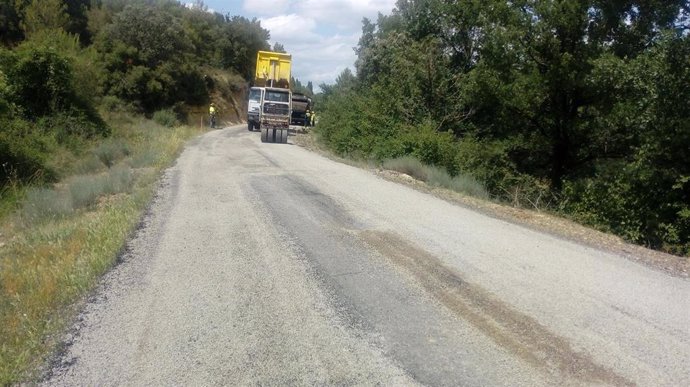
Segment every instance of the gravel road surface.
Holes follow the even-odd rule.
[[[262,144],[258,134],[239,126],[207,133],[191,143],[165,175],[156,198],[139,231],[130,242],[120,264],[107,274],[66,338],[64,348],[53,360],[44,385],[461,385],[478,386],[601,385],[690,386],[690,281],[654,270],[618,256],[483,215],[375,176],[367,171],[329,160],[292,144]]]

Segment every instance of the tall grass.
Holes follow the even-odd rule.
[[[135,226],[152,194],[158,172],[174,159],[186,141],[199,131],[188,127],[167,128],[152,121],[118,112],[108,115],[109,125],[114,128],[112,137],[95,145],[91,152],[83,152],[83,157],[70,169],[81,174],[68,177],[53,186],[26,189],[15,211],[0,221],[0,386],[33,380],[35,370],[56,345],[55,339],[71,320],[68,306],[92,288],[100,276],[112,266],[126,239]],[[83,169],[76,167],[81,164],[90,166]],[[94,163],[94,156],[101,164]]]
[[[445,188],[468,195],[484,199],[488,199],[489,195],[484,186],[474,178],[468,175],[462,174],[452,176],[444,169],[434,166],[425,165],[414,157],[408,156],[387,160],[383,162],[382,166],[386,169],[392,170],[406,174],[418,180],[423,181],[431,185]]]
[[[113,138],[105,140],[101,143],[93,150],[93,154],[105,165],[109,168],[115,164],[119,160],[130,154],[130,149],[123,139]]]
[[[26,220],[32,223],[36,221],[48,218],[52,219],[61,218],[72,213],[74,209],[71,198],[68,194],[53,189],[39,188],[31,188],[27,190],[26,197],[23,207],[23,212]]]

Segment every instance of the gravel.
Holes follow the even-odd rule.
[[[81,313],[44,381],[45,385],[367,385],[374,384],[397,385],[690,385],[690,282],[607,252],[496,219],[383,179],[366,171],[332,161],[293,145],[262,144],[257,135],[239,126],[207,133],[188,146],[175,165],[166,172],[156,198],[137,235],[129,242],[121,263],[108,273]]]

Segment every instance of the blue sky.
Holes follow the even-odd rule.
[[[389,14],[395,4],[395,0],[222,0],[204,0],[204,4],[215,11],[225,14],[239,15],[260,20],[262,26],[270,31],[271,36],[270,43],[280,42],[293,57],[293,75],[305,84],[310,80],[316,86],[323,82],[332,84],[336,77],[348,66],[354,71],[355,54],[351,48],[355,47],[361,33],[361,21],[364,16],[375,20],[378,13]],[[193,2],[192,0],[180,2]]]

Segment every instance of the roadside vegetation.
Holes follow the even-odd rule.
[[[320,84],[318,138],[339,156],[375,161],[429,182],[431,172],[410,159],[485,189],[472,189],[481,196],[486,192],[494,200],[555,212],[603,231],[614,233],[632,242],[682,256],[690,256],[690,29],[690,10],[685,1],[649,2],[550,1],[519,1],[447,2],[438,0],[399,1],[390,16],[379,15],[377,21],[364,20],[357,51],[356,74],[346,68],[332,85]]]
[[[98,278],[113,265],[125,242],[138,222],[152,195],[161,170],[171,163],[189,138],[200,133],[198,114],[203,114],[212,99],[224,110],[239,116],[237,102],[253,73],[256,50],[268,49],[268,32],[255,20],[209,13],[201,1],[188,8],[175,1],[119,0],[20,0],[0,4],[0,229],[0,386],[28,380],[57,343],[59,335],[73,316],[70,307],[94,286]],[[195,128],[185,125],[193,121]]]

